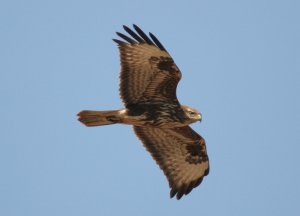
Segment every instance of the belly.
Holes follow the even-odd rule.
[[[127,111],[124,117],[122,123],[139,126],[156,127],[171,128],[178,127],[182,127],[188,125],[186,116],[180,106],[181,105],[175,104],[165,103],[161,102],[161,103],[137,104],[131,106]]]
[[[145,115],[141,115],[137,116],[124,116],[121,121],[123,124],[127,124],[131,125],[149,127],[156,127],[167,128],[182,127],[187,125],[190,123],[181,120],[177,118],[173,118],[169,116],[164,115],[158,116],[155,118],[149,118],[149,116]]]

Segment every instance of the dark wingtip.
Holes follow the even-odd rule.
[[[137,25],[133,24],[133,26],[136,31],[139,35],[140,36],[141,36],[144,41],[148,44],[151,45],[155,45],[151,40],[141,29],[141,27],[140,29]]]
[[[120,46],[120,45],[125,44],[125,42],[117,39],[111,39]]]
[[[130,44],[141,43],[146,43],[150,45],[156,46],[163,51],[167,52],[167,51],[157,38],[150,32],[149,35],[150,37],[144,33],[138,25],[134,24],[133,25],[134,32],[132,29],[125,25],[123,25],[123,29],[133,38],[131,38],[119,32],[116,32],[117,35],[126,41]],[[118,40],[114,39],[113,40],[120,45],[124,45]]]
[[[170,192],[170,198],[173,198],[176,194],[177,192],[173,187]]]
[[[184,194],[182,193],[177,193],[176,198],[178,200],[180,200]]]
[[[119,32],[116,32],[117,35],[126,41],[131,44],[135,44],[137,42],[135,41],[129,37]]]
[[[180,191],[174,188],[172,188],[170,192],[170,198],[173,198],[176,194],[176,199],[179,200],[181,199],[184,194],[184,193],[181,189]]]
[[[137,41],[140,43],[143,43],[144,42],[142,38],[132,30],[128,27],[125,25],[123,25],[124,30],[130,35]]]
[[[128,26],[124,25],[122,26],[125,31],[127,31],[127,29],[130,29]]]
[[[203,177],[199,179],[198,179],[194,185],[193,188],[197,187],[202,183],[203,179]]]
[[[162,50],[167,52],[167,51],[161,43],[156,37],[155,35],[150,32],[149,33],[149,34],[151,38],[157,46],[158,47]]]
[[[133,24],[134,29],[141,29],[137,26],[139,25]]]
[[[182,195],[188,195],[192,190],[200,185],[203,180],[203,177],[200,178],[196,180],[195,180],[189,184],[187,185],[185,184],[183,185],[179,188],[175,188],[173,187],[170,192],[170,198],[173,198],[176,194],[176,199],[179,200],[184,196]]]

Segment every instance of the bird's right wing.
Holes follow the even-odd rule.
[[[124,26],[125,31],[132,37],[129,37],[121,33],[117,32],[118,35],[127,42],[115,39],[113,39],[119,46],[121,63],[120,86],[120,95],[126,107],[139,103],[148,102],[163,101],[167,100],[177,102],[176,91],[177,85],[181,77],[181,73],[171,57],[163,46],[153,34],[149,33],[151,40],[138,26],[134,25],[135,32],[126,26]]]

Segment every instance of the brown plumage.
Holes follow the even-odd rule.
[[[153,34],[149,33],[150,39],[138,26],[133,25],[135,32],[126,26],[124,26],[125,31],[132,37],[129,37],[124,34],[117,32],[117,35],[124,40],[112,39],[119,45],[121,63],[120,86],[120,95],[125,105],[125,109],[108,111],[89,111],[85,110],[78,113],[78,120],[88,126],[96,126],[119,123],[133,125],[135,133],[139,138],[163,171],[167,178],[171,189],[170,194],[171,197],[175,196],[179,199],[188,193],[202,182],[204,176],[208,175],[209,169],[209,163],[204,139],[187,125],[202,119],[201,113],[194,109],[180,104],[176,95],[176,91],[177,85],[181,78],[181,73],[172,58],[163,46]]]

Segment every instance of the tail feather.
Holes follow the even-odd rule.
[[[87,126],[96,126],[107,125],[111,124],[120,123],[121,121],[119,114],[119,110],[103,111],[99,111],[83,110],[77,114],[78,118],[78,120]]]

